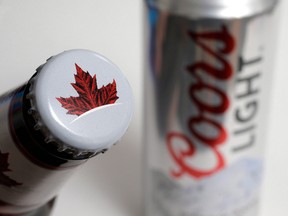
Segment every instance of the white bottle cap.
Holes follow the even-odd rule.
[[[45,135],[47,143],[54,141],[59,144],[59,150],[68,152],[72,154],[78,155],[89,152],[96,153],[107,149],[117,142],[123,135],[127,129],[131,119],[132,113],[132,95],[130,85],[119,69],[110,61],[101,55],[91,51],[85,50],[71,50],[59,54],[48,59],[46,64],[41,66],[31,85],[31,109],[37,112],[36,119],[37,123],[35,128],[40,130]]]

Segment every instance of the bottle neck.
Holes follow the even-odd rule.
[[[34,163],[38,165],[46,168],[55,169],[76,166],[86,161],[87,158],[82,158],[78,160],[73,160],[71,156],[67,153],[57,151],[57,143],[46,143],[44,135],[38,130],[35,130],[34,127],[36,124],[35,120],[32,116],[27,113],[31,106],[30,100],[25,97],[29,91],[29,84],[28,84],[21,87],[17,90],[12,98],[10,105],[9,112],[9,122],[10,132],[16,145],[27,158]]]

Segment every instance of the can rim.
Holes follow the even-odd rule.
[[[153,8],[169,13],[184,16],[188,18],[199,19],[199,18],[228,19],[234,19],[254,16],[265,13],[273,9],[277,4],[279,0],[270,0],[262,1],[264,0],[246,1],[233,2],[229,1],[216,1],[218,2],[211,1],[208,3],[207,1],[189,0],[177,0],[177,2],[173,0],[147,0],[148,7]]]

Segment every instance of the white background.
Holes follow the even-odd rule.
[[[142,149],[141,140],[142,118],[142,98],[143,86],[142,82],[143,62],[143,41],[144,37],[143,24],[143,6],[141,0],[80,0],[51,0],[47,1],[31,0],[0,0],[0,93],[12,88],[27,80],[34,72],[36,67],[45,62],[48,57],[68,49],[81,48],[97,51],[110,59],[119,66],[130,82],[134,92],[135,100],[135,111],[133,120],[128,132],[119,144],[115,146],[105,154],[92,159],[86,164],[69,180],[60,193],[53,216],[77,216],[81,215],[90,216],[141,216],[143,207],[142,196]],[[277,11],[278,32],[275,32],[277,40],[272,42],[277,48],[275,70],[270,72],[274,74],[270,118],[268,129],[266,172],[263,190],[262,209],[262,216],[278,215],[283,216],[288,214],[288,128],[287,124],[288,120],[288,40],[288,1],[283,1]]]

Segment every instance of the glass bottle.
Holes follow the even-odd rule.
[[[42,216],[49,215],[57,193],[67,178],[82,164],[95,155],[103,153],[120,139],[127,129],[131,118],[132,110],[132,96],[129,84],[118,68],[106,58],[94,52],[86,50],[70,50],[49,58],[45,64],[41,65],[31,79],[20,87],[5,94],[0,97],[0,215],[31,216]]]

